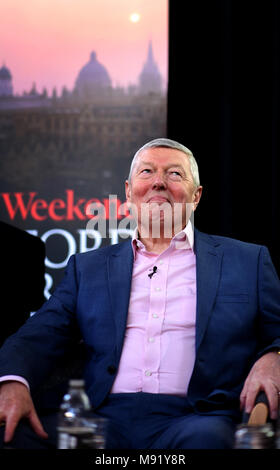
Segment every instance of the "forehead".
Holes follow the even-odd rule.
[[[157,165],[157,164],[170,166],[171,165],[179,165],[189,169],[190,164],[188,155],[181,151],[176,149],[164,147],[153,147],[145,149],[139,154],[137,159],[136,166],[138,166],[144,163],[148,163],[152,164]]]

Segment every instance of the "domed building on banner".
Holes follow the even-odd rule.
[[[3,65],[0,69],[0,96],[2,97],[7,96],[11,96],[13,95],[12,76],[10,71],[3,63]]]
[[[112,88],[112,84],[110,76],[107,70],[97,59],[96,53],[92,51],[89,62],[84,66],[82,68],[79,73],[75,83],[74,93],[78,95],[80,98],[89,99],[96,96],[100,94],[105,94]]]

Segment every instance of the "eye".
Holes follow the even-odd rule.
[[[182,176],[181,172],[176,170],[173,170],[169,172],[169,176],[173,179],[174,179],[178,180],[182,178]]]
[[[145,168],[143,170],[142,169],[140,173],[147,174],[151,173],[151,169]]]

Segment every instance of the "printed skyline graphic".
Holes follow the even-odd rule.
[[[2,19],[0,33],[0,66],[5,65],[12,72],[14,93],[19,94],[30,91],[34,82],[39,93],[45,88],[50,94],[55,86],[60,95],[63,87],[72,90],[75,84],[76,72],[88,60],[90,51],[98,51],[98,58],[107,68],[114,86],[126,87],[136,83],[146,58],[147,44],[152,41],[154,52],[165,87],[167,83],[168,38],[168,0],[155,0],[151,2],[144,0],[31,0],[25,2],[18,0],[0,3],[0,15]]]

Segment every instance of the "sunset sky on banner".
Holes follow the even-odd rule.
[[[155,58],[166,85],[168,54],[168,0],[8,0],[0,0],[0,16],[1,20],[0,37],[0,68],[4,63],[10,70],[13,77],[14,94],[30,90],[34,81],[39,92],[45,87],[50,94],[55,86],[60,95],[63,85],[72,90],[79,70],[88,62],[91,51],[96,51],[98,60],[108,69],[113,85],[127,86],[129,84],[136,84],[146,58],[149,40],[152,41]]]

